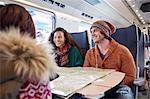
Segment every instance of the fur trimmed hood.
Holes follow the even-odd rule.
[[[55,74],[54,72],[57,65],[54,58],[56,58],[55,57],[52,50],[53,47],[49,44],[46,45],[46,47],[41,44],[37,44],[37,42],[33,39],[27,35],[21,35],[20,30],[15,28],[10,28],[10,29],[4,32],[5,31],[0,31],[0,64],[1,62],[0,68],[3,68],[5,71],[5,67],[7,67],[7,69],[14,69],[12,70],[16,78],[23,79],[23,80],[27,79],[38,80],[49,80],[49,77],[52,77],[51,78],[55,76]],[[7,80],[7,75],[13,73],[8,72],[2,73],[2,70],[1,72],[1,78],[5,78],[1,80]],[[27,34],[29,33],[25,33],[23,34]],[[8,79],[10,79],[9,76]],[[48,51],[47,49],[48,47]],[[4,76],[6,77],[3,77]]]

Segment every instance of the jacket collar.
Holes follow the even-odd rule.
[[[110,43],[109,48],[103,60],[102,59],[100,56],[100,54],[97,47],[96,48],[95,54],[96,56],[95,55],[96,61],[96,67],[97,67],[99,63],[101,67],[103,63],[109,56],[110,56],[117,47],[119,45],[113,38]]]

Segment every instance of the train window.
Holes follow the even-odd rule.
[[[79,26],[79,30],[80,32],[83,31],[87,31],[88,35],[88,39],[90,47],[91,49],[92,45],[91,38],[92,40],[90,30],[91,24],[81,21]]]
[[[32,17],[33,21],[35,25],[36,33],[36,39],[38,43],[42,43],[47,42],[51,32],[53,31],[56,23],[55,20],[56,22],[55,18],[55,14],[52,12],[45,10],[41,8],[37,8],[35,5],[35,7],[29,4],[29,5],[24,4],[13,1],[9,1],[5,0],[7,1],[2,2],[4,1],[0,1],[1,6],[2,5],[5,4],[14,3],[22,6],[26,8],[26,9],[30,14]]]
[[[46,11],[42,10],[29,7],[25,8],[28,10],[31,15],[35,25],[36,31],[36,39],[38,43],[42,43],[47,42],[51,32],[52,32],[52,31],[54,27],[54,21],[55,17],[54,19],[55,15],[53,13]]]
[[[83,22],[82,20],[79,25],[79,31],[83,31],[87,30],[89,32],[91,24]]]

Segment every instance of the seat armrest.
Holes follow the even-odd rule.
[[[141,77],[137,78],[139,79],[134,80],[134,82],[133,82],[135,86],[140,86],[144,85],[145,81],[145,78]]]

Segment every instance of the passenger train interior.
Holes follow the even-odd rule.
[[[112,36],[112,38],[129,49],[133,56],[134,60],[136,64],[136,78],[137,78],[134,82],[135,85],[133,89],[135,99],[150,99],[150,0],[0,0],[0,4],[2,5],[11,3],[18,4],[26,8],[26,9],[31,15],[35,25],[36,31],[36,41],[39,43],[43,43],[48,41],[51,33],[56,27],[62,27],[68,31],[79,46],[81,48],[84,59],[86,53],[89,49],[94,47],[94,43],[91,35],[90,28],[93,22],[99,19],[107,20],[116,26],[116,32]]]

